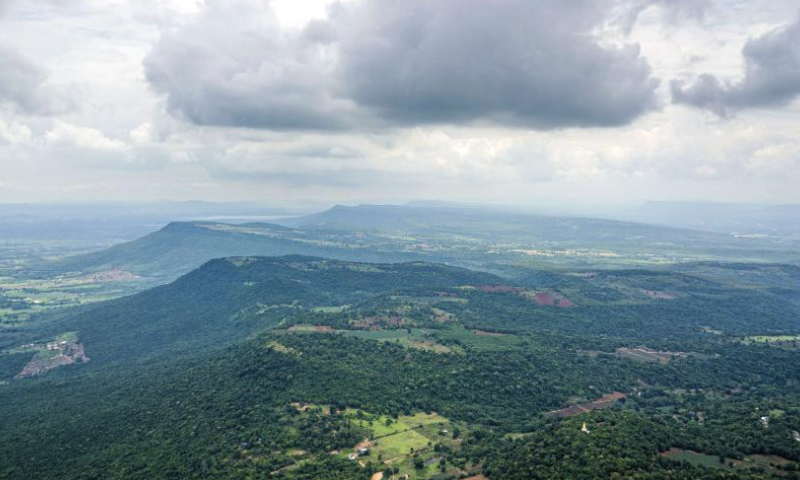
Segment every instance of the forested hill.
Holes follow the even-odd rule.
[[[429,263],[369,264],[301,256],[217,258],[169,284],[128,297],[42,315],[24,338],[3,333],[0,357],[0,479],[186,479],[367,480],[382,472],[382,480],[454,480],[471,476],[493,480],[564,480],[606,478],[676,479],[793,479],[800,456],[800,369],[800,295],[800,277],[795,267],[701,264],[693,274],[643,270],[552,272],[513,283],[489,274]]]
[[[173,222],[161,229],[134,241],[116,245],[100,251],[67,258],[47,264],[44,268],[63,271],[99,271],[115,269],[124,269],[139,275],[156,277],[162,283],[194,269],[210,259],[234,256],[277,256],[294,254],[363,261],[410,261],[414,256],[397,252],[379,252],[368,245],[350,244],[343,238],[329,238],[267,223],[256,223],[237,225],[208,222]]]
[[[232,343],[262,329],[275,326],[288,315],[318,306],[350,304],[381,292],[423,290],[499,282],[494,276],[458,268],[423,263],[367,264],[298,256],[278,257],[236,257],[212,260],[170,284],[154,288],[132,296],[55,313],[33,337],[45,337],[68,331],[78,331],[82,344],[90,346],[93,367],[107,363],[122,364],[143,359],[184,354]]]

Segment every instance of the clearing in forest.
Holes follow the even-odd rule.
[[[367,413],[359,410],[347,409],[344,413],[353,424],[371,431],[370,438],[366,439],[342,454],[347,454],[348,458],[371,462],[398,469],[400,478],[407,474],[412,479],[426,479],[439,474],[439,460],[443,455],[434,450],[434,445],[440,444],[452,449],[460,448],[461,436],[453,437],[454,424],[446,418],[434,413],[419,413],[412,415],[402,415],[396,418]],[[456,477],[467,473],[450,466],[447,473]],[[424,466],[421,470],[414,466],[415,457],[421,458]],[[359,450],[367,447],[369,452],[358,458]]]
[[[621,347],[616,350],[616,355],[620,357],[642,362],[657,362],[666,364],[674,358],[683,359],[691,357],[702,359],[706,359],[711,358],[711,356],[695,352],[683,352],[657,351],[644,347],[631,348]]]
[[[613,392],[613,393],[605,395],[593,401],[574,405],[563,409],[547,412],[545,415],[549,417],[560,417],[565,418],[593,410],[611,407],[620,400],[626,398],[626,394],[619,392]]]

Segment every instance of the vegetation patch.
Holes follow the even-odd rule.
[[[715,468],[724,468],[729,469],[733,468],[732,464],[723,457],[701,453],[694,451],[677,448],[671,448],[667,451],[662,453],[661,455],[669,459],[681,462],[687,462],[693,465]]]
[[[435,331],[435,336],[444,344],[450,346],[455,345],[464,348],[468,348],[476,351],[491,352],[508,351],[517,350],[528,343],[528,341],[525,337],[509,333],[477,329],[468,329],[460,325]]]
[[[800,347],[800,335],[787,335],[765,336],[762,335],[758,336],[748,336],[741,341],[746,344],[767,344],[786,347]]]
[[[510,334],[498,332],[487,331],[476,329],[471,331],[476,335],[481,336],[509,336]]]
[[[777,455],[765,455],[759,454],[747,455],[738,459],[734,459],[702,453],[695,451],[678,448],[671,448],[660,455],[673,460],[683,462],[687,462],[694,465],[712,468],[750,470],[765,470],[775,474],[782,474],[788,471],[798,471],[797,464]]]
[[[621,347],[616,349],[616,355],[622,358],[626,358],[640,362],[657,362],[663,364],[667,364],[673,359],[683,359],[692,357],[700,359],[707,359],[712,358],[712,356],[694,352],[683,352],[657,351],[644,347],[631,348]]]
[[[426,329],[396,329],[394,330],[338,330],[338,332],[348,336],[363,339],[382,341],[391,341],[408,348],[432,351],[438,353],[446,353],[461,352],[461,348],[456,345],[446,345],[439,342],[433,334],[433,331]]]
[[[333,333],[334,329],[330,326],[324,325],[315,325],[297,324],[292,326],[287,330],[290,332],[308,332],[329,333]]]
[[[286,346],[274,340],[270,340],[272,341],[267,342],[266,346],[271,349],[280,353],[296,355],[300,355],[301,353],[294,349]]]
[[[549,412],[545,414],[548,417],[559,417],[564,418],[587,412],[594,410],[612,407],[619,401],[626,398],[626,394],[619,392],[613,392],[613,393],[605,395],[591,402],[578,404],[562,409]]]

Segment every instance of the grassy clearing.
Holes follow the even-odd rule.
[[[405,329],[396,329],[394,330],[356,330],[340,331],[345,335],[363,339],[367,339],[381,341],[391,341],[396,342],[405,347],[432,351],[438,353],[461,353],[464,351],[457,346],[448,346],[438,343],[435,334],[436,330],[422,329],[411,329],[410,333]]]
[[[523,337],[511,334],[495,335],[488,334],[482,331],[469,330],[459,325],[454,327],[437,331],[436,336],[443,340],[456,340],[459,344],[471,349],[481,351],[503,351],[516,350],[527,343],[527,340]]]
[[[663,453],[662,455],[672,460],[679,461],[685,461],[694,465],[715,468],[733,469],[732,465],[727,461],[721,463],[718,456],[710,455],[688,450],[673,448],[668,451]]]
[[[695,465],[713,468],[729,469],[740,469],[763,468],[775,473],[782,473],[776,466],[783,466],[790,463],[787,459],[774,455],[746,455],[743,460],[736,460],[725,458],[720,463],[720,457],[683,449],[673,448],[668,451],[663,453],[662,455],[673,460],[680,461],[685,461]]]
[[[351,305],[340,305],[338,306],[325,306],[315,307],[311,310],[316,313],[340,313],[349,309]]]
[[[359,415],[358,410],[349,409],[344,412],[351,420],[360,426],[369,428],[372,432],[372,438],[378,438],[399,433],[424,426],[431,425],[436,425],[447,423],[447,419],[436,414],[419,413],[408,416],[401,416],[396,419],[382,415],[374,415],[362,412]]]
[[[351,330],[341,331],[344,335],[361,339],[384,341],[392,341],[407,337],[409,333],[404,329],[395,329],[391,330]],[[415,335],[415,330],[412,330],[412,335]]]
[[[383,437],[373,443],[375,453],[380,455],[385,461],[390,462],[401,460],[407,456],[426,448],[429,441],[428,438],[413,430],[407,431]]]
[[[276,341],[272,340],[272,341],[267,342],[265,346],[277,352],[282,353],[289,355],[297,355],[301,353],[290,347],[288,347]]]
[[[452,433],[456,424],[437,414],[418,413],[413,415],[401,416],[395,419],[381,415],[374,415],[358,410],[348,409],[344,413],[354,424],[367,429],[371,432],[370,438],[359,446],[368,446],[371,454],[363,459],[379,464],[379,468],[389,467],[398,468],[400,472],[390,478],[401,478],[407,475],[409,479],[418,480],[436,478],[441,474],[439,467],[439,458],[443,455],[434,451],[434,445],[439,444],[445,445],[453,449],[459,448],[461,438],[453,438]],[[456,478],[464,473],[452,467],[447,467],[447,473]],[[414,466],[415,456],[424,462],[423,468],[419,469]],[[466,425],[460,425],[460,429],[465,429]]]
[[[743,340],[744,343],[770,343],[789,342],[793,342],[800,341],[800,335],[779,335],[775,336],[753,336],[745,337]]]
[[[298,332],[305,333],[311,332],[332,333],[336,331],[329,326],[310,325],[302,324],[297,324],[292,326],[287,330],[290,332]]]

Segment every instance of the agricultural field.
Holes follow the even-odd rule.
[[[797,470],[797,465],[790,461],[782,457],[775,455],[748,455],[744,456],[740,459],[735,459],[718,456],[709,455],[693,451],[676,448],[672,448],[661,455],[672,460],[689,462],[688,463],[705,467],[729,470],[760,470],[779,475],[785,474],[787,468],[791,471]]]
[[[370,431],[370,436],[347,453],[349,458],[365,459],[377,464],[377,468],[386,472],[390,469],[394,472],[390,475],[384,474],[383,479],[394,478],[427,479],[440,474],[460,475],[466,473],[444,461],[444,467],[441,462],[445,457],[443,450],[451,451],[459,448],[462,436],[468,433],[463,424],[457,424],[435,413],[419,412],[413,415],[403,415],[396,418],[380,415],[374,415],[349,409],[344,413],[353,424]],[[358,457],[358,450],[365,448],[369,449],[369,456]]]
[[[51,309],[64,308],[116,298],[137,291],[143,283],[141,277],[122,270],[111,270],[92,274],[58,275],[41,278],[0,277],[0,325],[11,326],[22,324],[34,315]]]
[[[477,351],[494,352],[519,350],[518,349],[528,344],[529,340],[524,337],[514,334],[476,329],[468,329],[460,325],[449,328],[438,330],[434,335],[444,343],[457,345]]]

